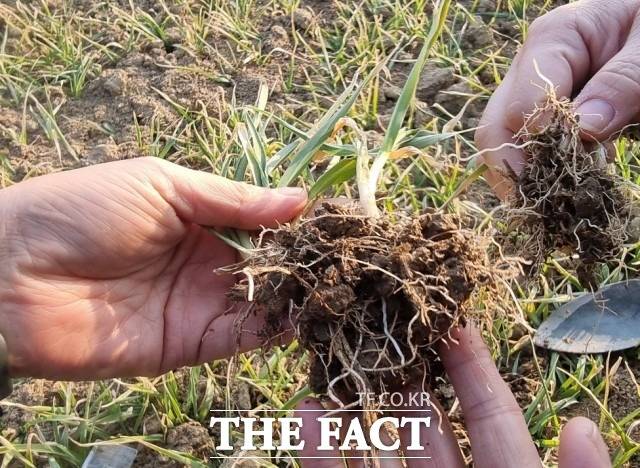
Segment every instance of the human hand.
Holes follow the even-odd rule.
[[[524,419],[522,412],[508,386],[502,379],[478,331],[472,328],[454,330],[453,337],[458,343],[451,342],[440,347],[439,352],[450,380],[456,391],[465,421],[473,455],[474,466],[478,468],[530,468],[542,466],[535,446]],[[419,408],[411,407],[410,417],[431,416],[430,427],[421,426],[420,442],[425,448],[421,451],[404,452],[408,456],[420,458],[406,458],[408,467],[453,468],[466,466],[450,423],[445,416],[441,421],[440,416],[445,414],[435,399],[431,399],[431,408],[436,406],[438,410],[426,413]],[[595,424],[588,419],[579,417],[571,420],[565,426],[560,437],[559,468],[611,468],[607,448]],[[315,468],[336,468],[344,466],[338,449],[331,451],[317,451],[320,439],[317,418],[322,407],[319,402],[309,398],[298,407],[299,412],[296,416],[304,419],[300,431],[300,439],[306,442],[300,453],[307,466]],[[389,468],[403,466],[397,452],[381,452],[380,465]],[[402,448],[410,443],[409,431],[402,427],[398,432]],[[363,460],[353,459],[348,461],[351,467],[363,467]],[[391,414],[399,418],[407,414],[405,406],[402,413]],[[342,428],[350,424],[349,418],[343,418]],[[388,436],[385,445],[392,445]],[[334,459],[318,457],[339,457]]]
[[[200,226],[255,229],[291,219],[303,208],[307,197],[301,189],[266,190],[200,172],[192,171],[153,157],[107,164],[35,178],[0,191],[0,249],[3,261],[0,267],[0,332],[7,340],[11,375],[71,379],[86,379],[160,374],[170,369],[226,357],[236,352],[237,338],[233,331],[234,308],[225,295],[234,282],[234,277],[214,273],[215,269],[238,261],[236,251]],[[258,316],[244,325],[251,330],[242,336],[240,344],[244,350],[257,346],[261,322]]]
[[[514,143],[514,134],[523,126],[523,117],[532,112],[536,103],[541,103],[545,97],[545,83],[535,69],[534,62],[538,64],[541,74],[555,85],[559,97],[575,97],[574,106],[580,117],[583,140],[592,142],[605,140],[628,124],[636,121],[640,113],[640,55],[637,50],[640,45],[640,0],[582,0],[558,8],[535,20],[530,27],[526,40],[503,81],[490,99],[476,134],[476,143],[480,150],[496,149],[505,143]],[[501,173],[505,161],[518,173],[521,169],[525,159],[521,150],[506,147],[500,150],[484,153],[484,160],[490,168],[487,179],[497,193],[503,198],[508,190],[508,185]]]

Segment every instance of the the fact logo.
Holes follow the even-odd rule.
[[[430,409],[413,410],[393,408],[393,416],[381,415],[367,428],[358,417],[361,411],[343,412],[340,418],[333,412],[328,413],[325,409],[313,414],[314,425],[319,431],[319,445],[315,448],[319,451],[329,451],[337,447],[342,451],[369,451],[373,449],[388,451],[399,450],[400,440],[391,441],[382,435],[391,427],[395,430],[403,427],[409,434],[409,444],[403,447],[403,453],[422,450],[427,442],[423,440],[426,428],[431,428]],[[239,448],[243,451],[303,450],[307,442],[300,437],[302,425],[310,418],[292,417],[225,417],[211,416],[210,426],[219,436],[214,439],[217,451],[231,451]],[[344,414],[353,414],[353,417],[345,417]],[[240,447],[238,442],[239,439],[243,440]]]

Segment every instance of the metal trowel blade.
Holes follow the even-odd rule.
[[[138,451],[134,448],[123,445],[106,445],[102,446],[95,446],[91,451],[83,463],[82,468],[130,468],[134,462]]]
[[[541,324],[534,337],[534,342],[537,346],[559,352],[584,354],[603,353],[631,348],[640,346],[640,279],[636,279],[609,285],[593,293],[586,294],[567,303],[555,310],[548,319]]]

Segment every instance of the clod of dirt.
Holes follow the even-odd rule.
[[[402,93],[402,89],[400,87],[393,84],[385,84],[382,88],[382,93],[385,98],[393,101],[397,101]]]
[[[183,39],[183,33],[181,29],[177,27],[173,27],[168,29],[165,33],[166,37],[165,40],[165,49],[167,45],[174,46],[181,43]]]
[[[118,160],[118,152],[119,154],[118,146],[113,144],[101,144],[103,145],[98,145],[88,151],[86,157],[84,158],[84,162],[90,165],[103,163]]]
[[[55,394],[53,386],[53,382],[39,379],[26,379],[15,386],[9,401],[27,406],[48,404],[52,402]],[[25,432],[29,422],[32,422],[34,418],[32,413],[19,407],[6,406],[8,407],[2,407],[0,414],[0,435],[7,437],[6,430],[10,430],[14,434]]]
[[[167,447],[180,452],[189,453],[195,456],[205,457],[213,452],[214,445],[206,427],[196,422],[187,422],[169,430],[167,436]]]
[[[300,30],[305,31],[309,29],[313,25],[314,19],[314,15],[312,11],[308,9],[304,8],[297,8],[293,13],[293,21],[296,28]]]
[[[441,90],[448,88],[456,83],[457,79],[455,75],[455,70],[451,67],[441,67],[431,64],[429,64],[424,70],[417,86],[416,97],[420,100],[430,103]]]
[[[497,4],[496,0],[479,0],[476,5],[477,5],[476,10],[479,13],[490,13],[488,12],[494,13],[497,9]]]
[[[123,94],[125,90],[126,84],[126,76],[123,72],[118,70],[119,71],[115,71],[104,78],[103,85],[104,90],[111,96],[118,96]]]
[[[470,99],[472,99],[475,93],[467,82],[459,82],[439,92],[436,97],[435,102],[440,105],[453,115],[458,114]],[[471,113],[475,115],[478,111],[475,109],[471,109]],[[472,103],[471,107],[475,107]]]
[[[231,399],[234,403],[235,408],[238,410],[243,410],[248,411],[255,407],[252,401],[251,394],[249,383],[239,381],[234,383],[231,389]]]
[[[434,64],[430,64],[425,67],[422,73],[416,89],[416,96],[420,101],[431,102],[440,91],[454,85],[457,81],[453,67],[441,67]],[[385,83],[382,87],[382,92],[385,97],[392,101],[397,101],[401,94],[402,90],[402,85],[406,79],[406,74],[402,73],[394,77],[391,83]]]
[[[569,100],[557,100],[553,95],[549,95],[545,104],[528,117],[518,138],[527,157],[527,162],[519,175],[509,171],[515,186],[510,195],[507,219],[510,231],[518,233],[521,252],[537,266],[551,253],[556,250],[579,254],[580,263],[578,271],[584,285],[594,285],[593,268],[596,263],[613,259],[618,255],[625,240],[629,213],[629,198],[622,181],[609,171],[600,151],[587,148],[580,135],[578,116],[573,113]]]
[[[271,24],[261,33],[262,43],[262,48],[263,52],[271,54],[275,57],[285,57],[284,51],[290,47],[291,43],[289,36],[289,34],[285,28],[279,24]]]
[[[168,449],[178,452],[190,455],[197,459],[205,460],[214,453],[215,445],[206,427],[196,422],[188,422],[169,429],[166,438],[166,444],[162,444]],[[184,465],[173,460],[145,446],[139,446],[140,450],[133,465],[139,467],[172,468]]]
[[[476,15],[463,36],[462,43],[463,48],[470,50],[476,50],[491,46],[495,43],[491,28],[486,24],[484,22],[481,16]]]
[[[45,440],[54,440],[57,427],[56,423],[41,417],[30,407],[35,406],[56,406],[60,404],[61,392],[61,386],[67,387],[63,391],[86,396],[91,399],[90,382],[77,382],[64,384],[42,379],[33,379],[29,378],[16,383],[13,393],[8,397],[7,402],[15,403],[22,406],[0,405],[0,435],[12,442],[15,437],[17,442],[21,437],[36,433],[43,436]],[[107,425],[102,428],[107,432],[113,430],[112,425]]]
[[[493,304],[498,296],[497,276],[506,271],[508,263],[490,262],[486,242],[472,230],[464,228],[459,216],[427,212],[418,217],[410,217],[396,213],[391,217],[370,218],[360,215],[354,207],[325,203],[314,218],[306,219],[280,229],[266,231],[254,256],[234,269],[248,277],[238,285],[232,296],[236,301],[254,300],[243,319],[254,313],[265,314],[267,325],[264,338],[280,335],[291,322],[302,346],[310,352],[310,387],[315,393],[328,396],[337,403],[348,404],[356,393],[378,394],[400,388],[407,383],[425,384],[442,372],[434,366],[433,345],[456,325],[463,324],[469,319],[489,319],[496,309]],[[476,309],[476,301],[481,295],[484,308]]]

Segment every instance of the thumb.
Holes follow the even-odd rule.
[[[563,429],[560,436],[559,463],[559,468],[609,468],[612,466],[610,461],[607,447],[595,423],[584,417],[576,417],[568,422]]]
[[[640,20],[637,16],[629,36],[626,45],[590,79],[575,100],[576,111],[580,116],[580,121],[585,139],[605,140],[635,120],[640,112],[640,56],[637,52],[640,42]]]
[[[268,189],[234,181],[200,171],[195,171],[155,158],[150,158],[142,163],[159,166],[160,171],[148,171],[161,175],[152,179],[154,186],[165,200],[171,205],[181,219],[197,224],[215,227],[229,227],[248,230],[262,227],[275,227],[277,223],[289,221],[302,210],[307,200],[306,190],[299,188],[290,188]]]

